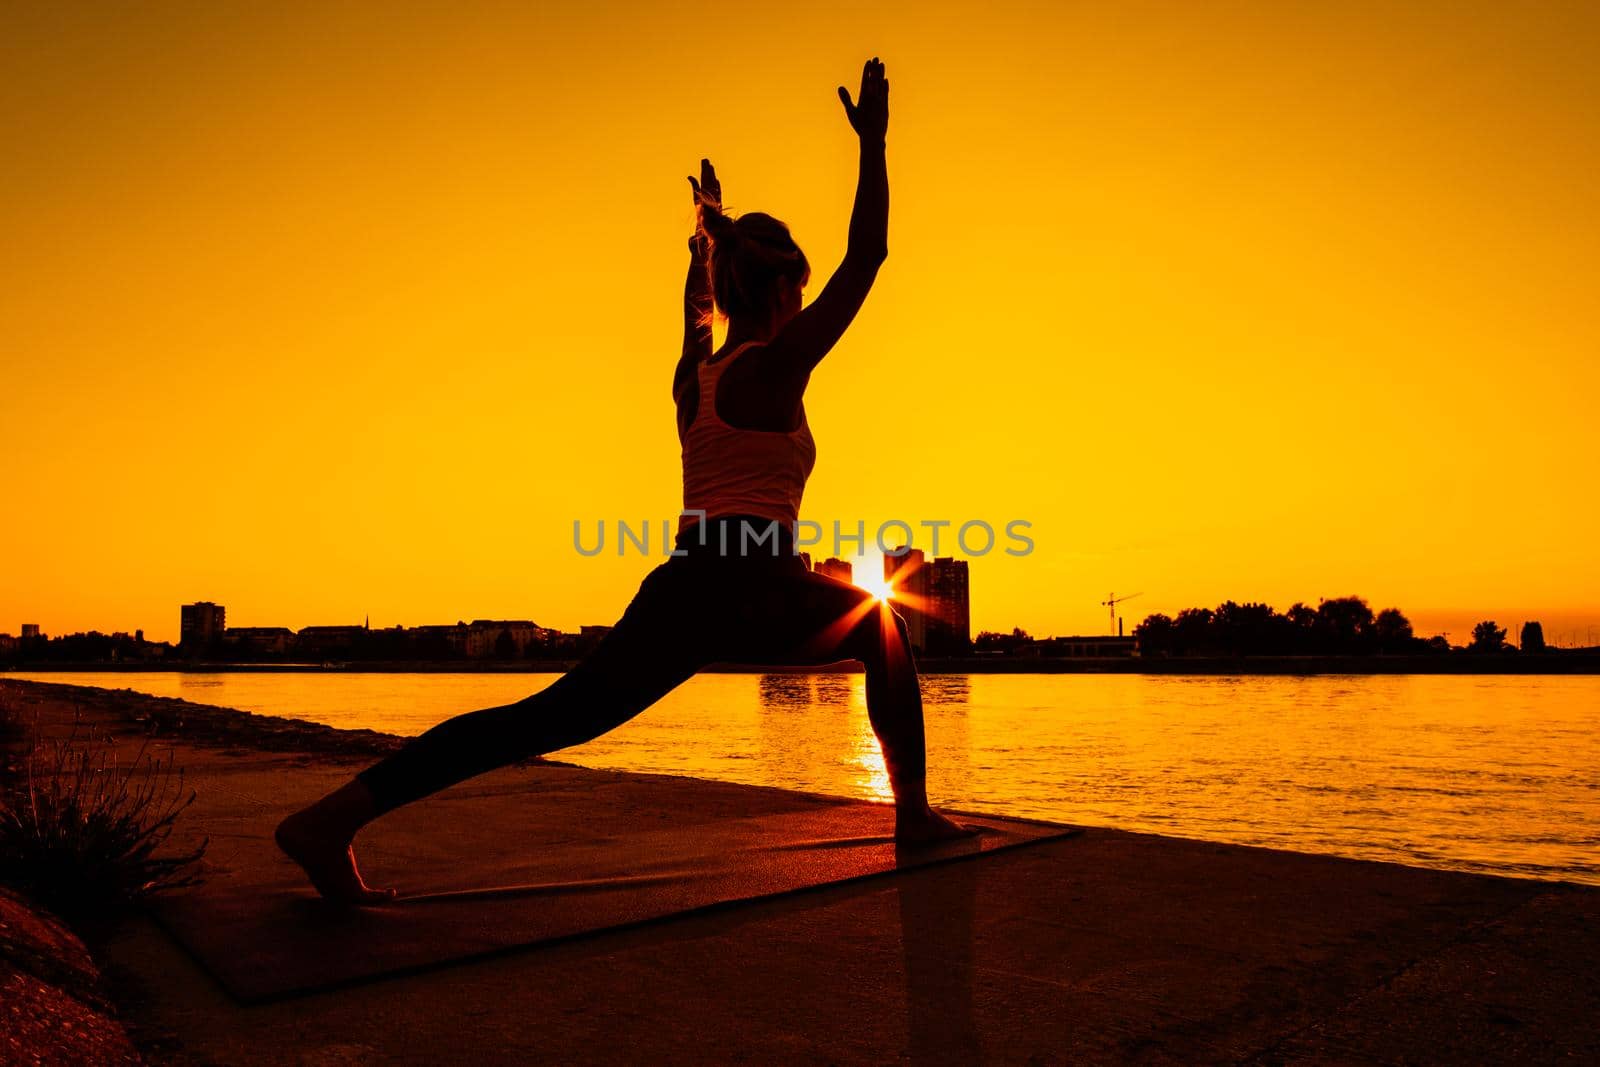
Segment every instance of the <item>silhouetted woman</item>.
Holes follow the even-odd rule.
[[[809,265],[784,224],[766,214],[725,215],[714,170],[703,160],[701,183],[691,177],[699,218],[685,293],[685,345],[672,382],[683,458],[684,508],[674,556],[648,574],[621,619],[587,658],[548,688],[514,704],[467,713],[439,724],[326,797],[285,820],[277,830],[278,845],[304,868],[319,891],[330,898],[364,904],[390,900],[394,892],[367,888],[357,870],[352,844],[358,829],[385,812],[492,769],[588,741],[626,722],[701,669],[714,662],[823,664],[852,658],[865,664],[868,715],[880,742],[895,796],[897,840],[912,845],[964,834],[966,830],[931,809],[926,798],[924,730],[919,686],[903,621],[884,604],[853,585],[810,572],[794,551],[793,538],[803,490],[816,456],[802,401],[810,375],[857,314],[886,256],[888,193],[885,154],[888,85],[881,62],[866,63],[856,103],[842,86],[838,92],[860,143],[859,177],[845,257],[815,302],[801,310]],[[713,354],[707,288],[729,325],[725,345]]]

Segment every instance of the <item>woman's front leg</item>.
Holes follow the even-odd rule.
[[[855,659],[865,666],[868,714],[882,752],[896,803],[897,839],[908,845],[961,836],[968,831],[928,807],[926,741],[919,680],[905,623],[888,603],[855,586],[806,571],[774,581],[755,606],[757,616],[747,629],[761,634],[747,662],[819,664]]]
[[[932,809],[928,802],[925,722],[914,656],[904,620],[884,601],[876,601],[857,638],[863,645],[869,718],[878,739],[895,798],[897,844],[913,846],[970,835],[974,832]]]

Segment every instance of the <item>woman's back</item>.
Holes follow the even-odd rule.
[[[723,417],[726,401],[719,407],[718,394],[729,368],[748,355],[757,342],[746,342],[698,365],[694,408],[680,427],[683,477],[683,515],[680,530],[705,517],[744,515],[773,519],[792,530],[797,522],[805,485],[816,459],[815,445],[801,405],[797,425],[790,429],[755,429],[733,424]]]

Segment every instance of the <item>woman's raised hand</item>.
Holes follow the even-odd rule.
[[[708,159],[701,159],[701,174],[698,182],[694,176],[689,176],[688,180],[692,187],[696,209],[704,201],[708,201],[720,207],[722,203],[721,187],[713,166]]]
[[[888,84],[884,66],[875,56],[864,65],[860,90],[856,102],[852,102],[849,92],[843,85],[837,89],[851,126],[862,140],[881,140],[885,138],[888,119]]]
[[[689,241],[689,249],[697,256],[703,256],[709,252],[709,245],[707,236],[698,222],[698,210],[703,202],[711,203],[720,209],[722,198],[721,187],[713,166],[709,160],[703,158],[701,162],[701,175],[698,182],[694,176],[687,176],[693,191],[694,204],[697,211],[697,222],[696,229]]]

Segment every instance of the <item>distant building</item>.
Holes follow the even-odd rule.
[[[295,633],[286,627],[245,627],[225,629],[223,636],[224,643],[245,651],[282,655],[288,652],[295,643]]]
[[[936,656],[963,655],[971,650],[969,576],[967,561],[941,556],[924,566],[924,630],[926,654]]]
[[[405,632],[412,654],[420,658],[448,659],[466,655],[469,629],[465,623],[409,627]]]
[[[1134,656],[1137,650],[1137,638],[1130,636],[1097,635],[1093,636],[1065,636],[1042,639],[1017,649],[1015,654],[1019,656],[1032,656],[1050,658],[1126,658]]]
[[[815,572],[846,583],[853,583],[853,567],[851,563],[834,557],[831,557],[816,564],[814,568]]]
[[[318,655],[334,652],[346,653],[354,650],[367,634],[367,627],[363,625],[304,626],[296,635],[295,644],[299,652]]]
[[[210,648],[219,640],[225,631],[225,607],[211,602],[198,602],[193,604],[182,605],[180,623],[180,644],[190,650]]]
[[[812,558],[809,552],[802,551],[799,555],[803,565],[808,570],[813,570],[813,565]]]
[[[612,630],[612,625],[586,625],[581,627],[577,638],[575,650],[580,655],[586,654],[599,644],[600,640]]]
[[[472,658],[521,658],[525,656],[528,648],[540,644],[546,631],[530,621],[522,620],[497,621],[493,620],[475,620],[467,627],[466,654]]]
[[[21,623],[20,638],[22,640],[38,639],[42,636],[39,624],[33,623]]]
[[[927,634],[925,608],[927,601],[927,571],[924,553],[920,550],[901,545],[893,555],[885,554],[883,558],[883,579],[894,588],[893,604],[906,622],[910,642],[915,652],[921,653],[927,648]]]

